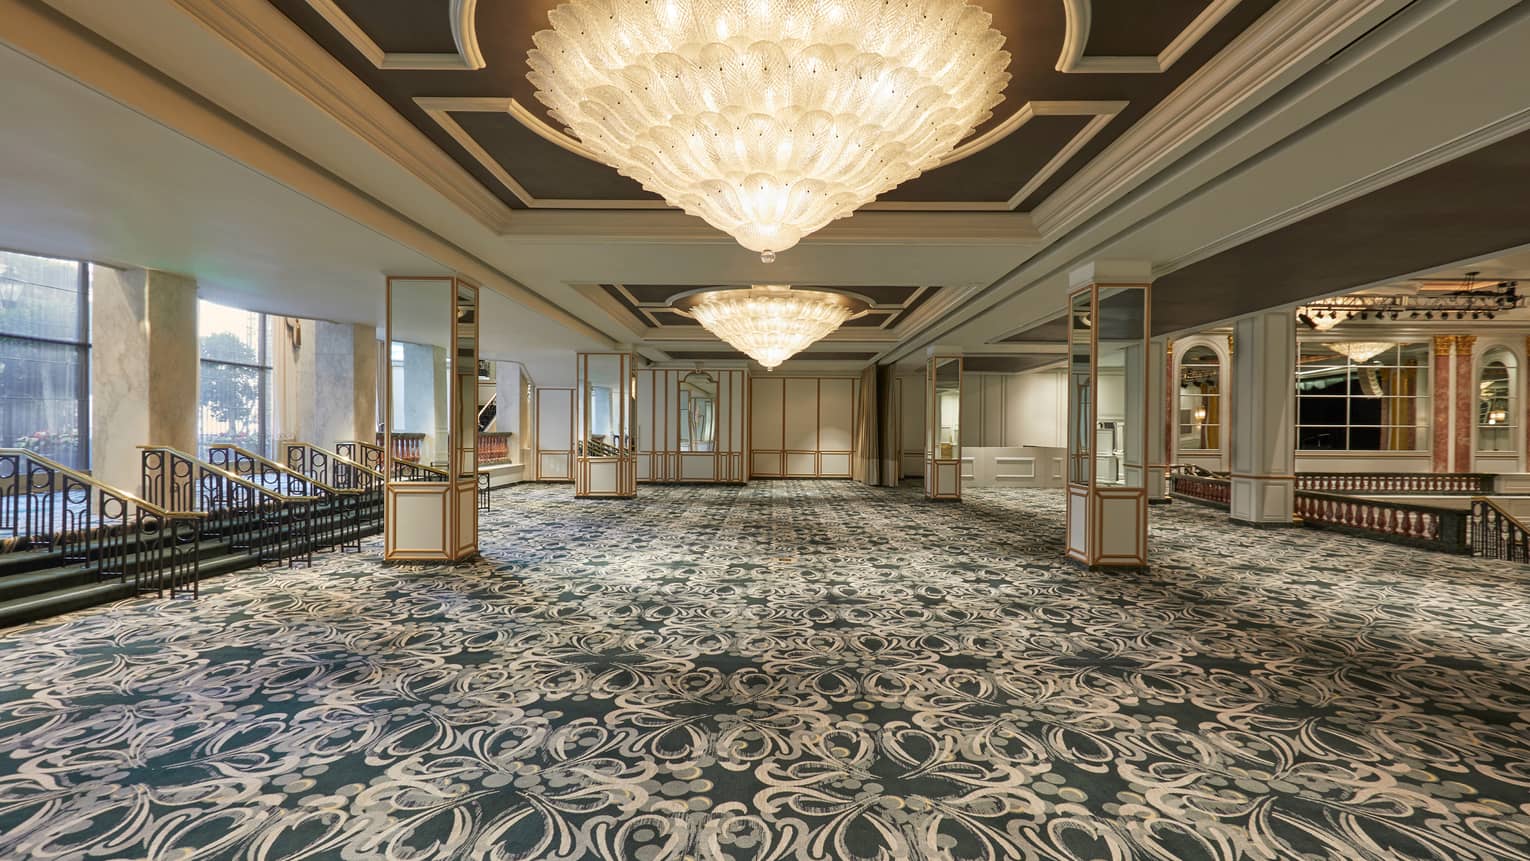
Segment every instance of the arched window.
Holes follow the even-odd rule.
[[[1517,371],[1515,358],[1511,352],[1502,348],[1495,348],[1485,353],[1478,380],[1477,447],[1478,452],[1514,452],[1517,448],[1517,406],[1515,394],[1517,386]]]
[[[1207,346],[1194,346],[1186,351],[1180,361],[1179,380],[1180,384],[1178,416],[1179,436],[1178,450],[1183,451],[1219,450],[1221,446],[1220,428],[1221,406],[1221,363],[1217,353]]]

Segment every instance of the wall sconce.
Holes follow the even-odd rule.
[[[1208,415],[1207,409],[1203,406],[1198,406],[1193,412],[1193,417],[1196,423],[1204,425],[1207,419]]]
[[[1506,410],[1501,409],[1489,410],[1487,422],[1490,425],[1504,424],[1507,419],[1507,415]]]

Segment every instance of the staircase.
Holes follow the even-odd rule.
[[[487,431],[494,421],[497,416],[497,393],[479,410],[477,424],[477,428],[480,433]]]
[[[359,549],[361,538],[381,530],[381,486],[336,489],[282,469],[278,476],[252,475],[260,483],[168,447],[143,447],[143,497],[128,494],[27,451],[0,449],[0,552],[0,583],[0,628],[137,596],[197,597],[201,578],[258,566],[311,564],[314,551]]]

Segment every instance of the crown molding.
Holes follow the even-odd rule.
[[[341,214],[542,315],[578,335],[602,344],[611,341],[608,335],[455,244],[410,219],[183,84],[108,41],[64,13],[32,0],[0,0],[0,42],[90,89]]]
[[[643,199],[620,200],[598,199],[551,199],[535,197],[496,159],[451,116],[455,112],[506,113],[540,136],[575,154],[599,162],[598,158],[571,139],[548,126],[513,98],[487,97],[415,97],[414,102],[490,174],[530,209],[670,209],[670,205],[661,200]]]
[[[194,20],[235,47],[271,75],[329,115],[356,136],[435,189],[490,230],[503,233],[512,221],[512,210],[441,149],[266,0],[170,0]]]
[[[903,244],[913,242],[958,246],[1006,245],[1038,245],[1041,240],[1028,213],[1009,212],[861,212],[833,222],[804,240],[804,244]],[[504,238],[543,241],[595,239],[614,242],[674,242],[733,245],[736,241],[696,217],[674,209],[652,210],[564,210],[545,209],[520,211]]]
[[[1240,35],[1043,202],[1033,211],[1038,228],[1047,236],[1063,234],[1143,182],[1165,162],[1185,152],[1219,128],[1234,108],[1289,72],[1315,50],[1324,50],[1332,36],[1368,19],[1378,22],[1404,4],[1405,0],[1285,0]]]
[[[478,0],[450,0],[449,14],[451,30],[456,48],[455,53],[406,53],[386,52],[333,0],[308,0],[309,5],[376,68],[386,70],[444,70],[471,71],[485,68],[486,64],[479,46],[476,30],[476,9]]]
[[[1091,29],[1093,13],[1093,0],[1063,0],[1066,22],[1066,28],[1062,51],[1055,69],[1065,73],[1130,74],[1159,74],[1165,72],[1239,4],[1240,0],[1214,0],[1167,46],[1156,55],[1140,56],[1089,56],[1085,53]]]

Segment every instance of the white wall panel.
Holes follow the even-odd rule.
[[[746,444],[748,374],[743,368],[639,368],[637,414],[639,434],[638,480],[645,482],[741,482],[747,480],[745,464]],[[717,385],[716,421],[714,433],[714,451],[701,453],[680,452],[681,418],[678,414],[680,382],[685,376],[699,370],[713,377]]]
[[[571,470],[573,437],[573,388],[537,388],[535,392],[537,472],[536,479],[542,481],[566,481],[572,478]]]
[[[755,376],[752,381],[749,417],[749,463],[753,477],[849,478],[858,418],[858,378],[830,377]]]

